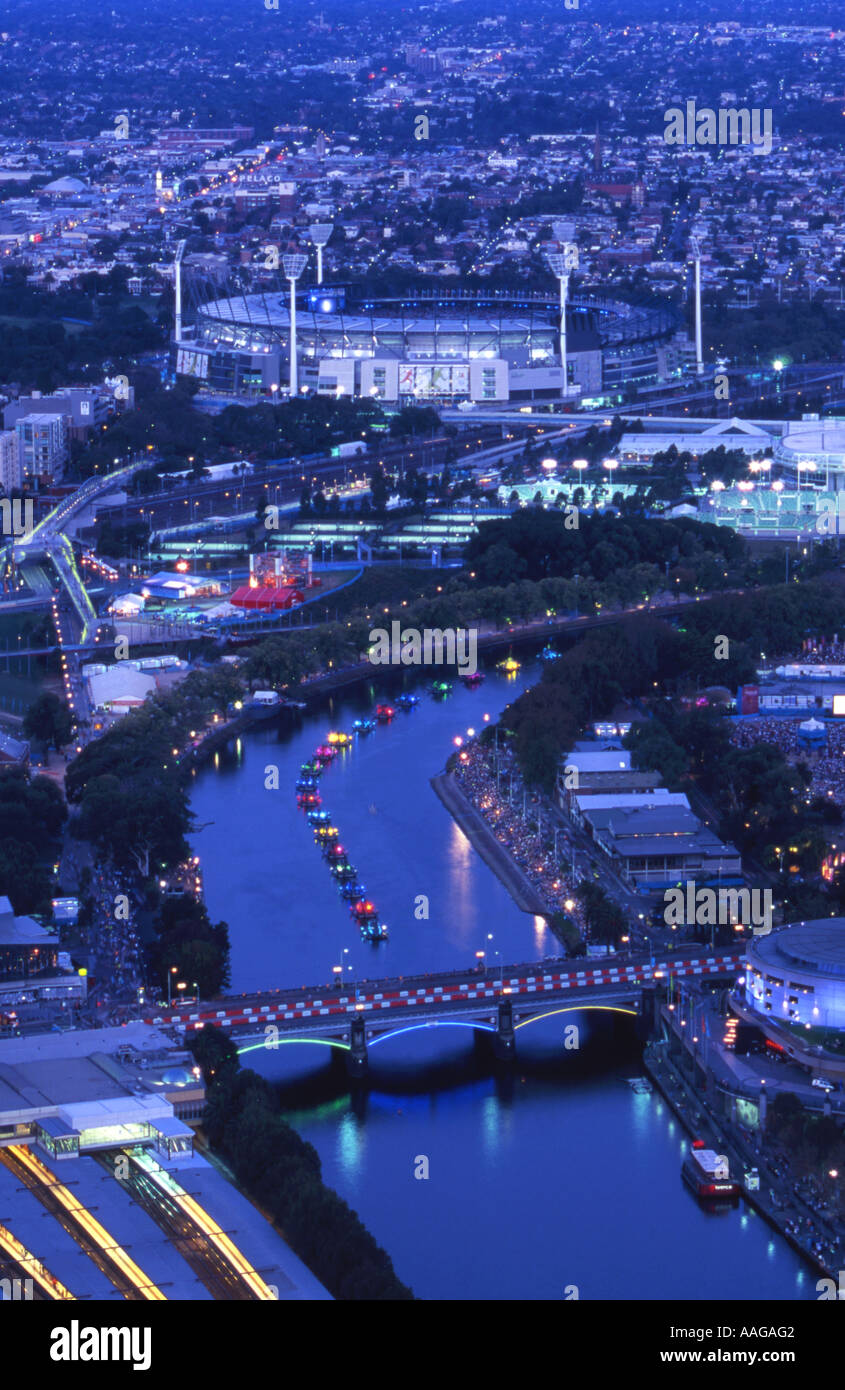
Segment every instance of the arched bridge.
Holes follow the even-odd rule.
[[[736,952],[706,956],[687,954],[656,960],[612,957],[605,965],[585,965],[578,969],[534,963],[505,967],[494,975],[469,971],[362,982],[355,993],[323,986],[260,993],[234,1001],[222,999],[191,1010],[187,1007],[150,1017],[147,1021],[172,1028],[188,1036],[207,1026],[221,1026],[245,1051],[295,1042],[317,1044],[344,1050],[351,1072],[361,1075],[367,1067],[368,1047],[413,1029],[434,1026],[467,1027],[492,1034],[494,1047],[501,1056],[514,1053],[516,1031],[544,1017],[589,1009],[607,1010],[634,1015],[642,1013],[643,992],[671,979],[735,977],[742,968],[743,956]]]

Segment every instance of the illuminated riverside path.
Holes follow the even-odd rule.
[[[281,1044],[273,1051],[245,1038],[242,1062],[279,1084],[287,1117],[321,1155],[324,1179],[350,1203],[390,1254],[400,1277],[422,1298],[561,1298],[575,1284],[582,1299],[815,1299],[815,1275],[745,1204],[719,1217],[702,1211],[679,1177],[687,1137],[659,1094],[635,1095],[624,1080],[640,1073],[636,1018],[621,1013],[579,1010],[546,1018],[516,1032],[516,1062],[496,1062],[488,1035],[470,1027],[437,1025],[369,1044],[369,1083],[350,1095],[342,1050],[312,1042]],[[199,823],[213,822],[194,838],[212,920],[227,920],[232,938],[232,993],[325,986],[320,998],[368,993],[368,980],[449,971],[471,980],[477,950],[485,950],[487,987],[498,990],[500,967],[519,962],[560,973],[557,942],[540,921],[521,911],[465,838],[429,785],[453,748],[452,739],[498,713],[540,673],[534,665],[509,682],[492,670],[475,692],[456,681],[452,695],[440,704],[422,692],[421,705],[362,738],[321,777],[320,793],[367,891],[391,931],[388,942],[362,943],[293,795],[298,770],[331,728],[348,729],[387,689],[349,693],[298,719],[254,731],[195,774],[192,803]],[[340,963],[352,987],[331,991],[333,966]],[[279,791],[265,790],[266,766],[279,767]],[[566,961],[566,973],[606,965],[604,961]],[[413,915],[419,894],[429,897],[428,920]],[[565,1049],[566,1028],[578,1027],[578,1049]],[[428,1158],[429,1178],[414,1178],[419,1156]]]

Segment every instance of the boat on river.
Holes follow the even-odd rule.
[[[682,1178],[698,1198],[705,1199],[732,1200],[740,1196],[740,1185],[731,1178],[728,1158],[723,1154],[717,1154],[714,1150],[706,1148],[702,1140],[692,1141],[690,1149],[682,1165]]]

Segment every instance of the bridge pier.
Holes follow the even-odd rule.
[[[661,1024],[661,1007],[665,997],[665,992],[656,985],[641,989],[639,1017],[637,1021],[637,1031],[642,1041],[659,1036]]]
[[[510,999],[503,999],[498,1006],[497,1029],[492,1039],[494,1055],[500,1060],[512,1060],[515,1055],[515,1040],[512,1005]]]
[[[349,1076],[353,1078],[363,1078],[368,1072],[368,1052],[366,1044],[366,1035],[364,1021],[359,1018],[354,1018],[351,1024],[350,1031],[350,1049],[346,1056],[346,1063]]]

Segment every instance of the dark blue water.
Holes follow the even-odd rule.
[[[611,1014],[568,1013],[519,1030],[515,1069],[496,1065],[483,1038],[466,1027],[419,1029],[370,1047],[370,1089],[352,1098],[328,1047],[293,1044],[250,1052],[243,1061],[279,1083],[290,1120],[321,1154],[325,1179],[348,1200],[391,1255],[399,1275],[423,1298],[562,1299],[573,1285],[582,1299],[795,1299],[815,1297],[815,1277],[752,1211],[742,1206],[719,1216],[703,1211],[680,1181],[684,1134],[659,1096],[635,1096],[624,1080],[639,1073],[640,1048],[628,1019]],[[337,963],[354,979],[474,964],[477,949],[506,963],[554,954],[557,943],[533,917],[520,911],[460,832],[428,784],[453,749],[453,738],[493,717],[539,674],[532,666],[509,682],[492,671],[477,692],[457,685],[442,704],[430,699],[360,741],[323,774],[321,792],[350,857],[391,932],[388,943],[363,944],[293,797],[298,768],[331,728],[348,729],[356,715],[373,710],[375,691],[351,694],[296,723],[254,732],[195,776],[193,803],[198,822],[214,822],[196,836],[211,917],[228,920],[232,939],[233,991],[329,981]],[[578,1021],[580,1051],[563,1050],[564,1027]],[[429,920],[415,920],[413,904],[420,894],[429,897]],[[280,790],[266,789],[267,769],[279,768]],[[428,1159],[428,1179],[414,1177],[422,1158]]]

